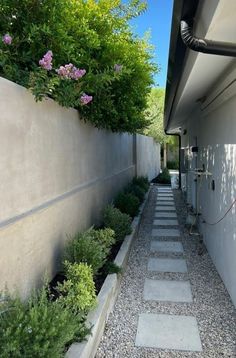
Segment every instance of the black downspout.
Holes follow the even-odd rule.
[[[201,52],[208,54],[211,54],[225,56],[236,57],[236,44],[234,43],[219,41],[214,41],[195,37],[192,32],[192,28],[185,19],[181,21],[180,29],[182,39],[185,45],[194,51]]]

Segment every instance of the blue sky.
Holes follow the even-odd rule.
[[[173,0],[147,0],[148,8],[146,12],[142,15],[136,19],[132,20],[131,24],[134,30],[138,35],[142,37],[145,32],[149,30],[151,31],[151,38],[150,42],[155,46],[155,53],[154,61],[159,64],[160,70],[159,74],[155,75],[155,80],[156,86],[165,87],[166,83],[166,78],[167,72],[169,44],[172,13]]]

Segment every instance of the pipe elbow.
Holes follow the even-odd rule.
[[[192,32],[192,28],[190,27],[186,21],[182,20],[181,23],[181,35],[182,39],[186,46],[190,48],[195,51],[199,51],[200,47],[202,49],[207,46],[206,42],[202,39],[197,38],[193,36]]]

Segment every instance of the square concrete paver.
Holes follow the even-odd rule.
[[[154,240],[156,241],[151,241],[151,243],[150,248],[151,252],[158,252],[175,253],[184,253],[183,247],[181,242],[163,241],[158,241]]]
[[[161,205],[157,205],[156,207],[156,211],[175,211],[175,207],[173,204],[172,206],[168,205],[169,206]]]
[[[158,195],[157,200],[158,201],[168,201],[173,202],[174,201],[173,198],[169,197],[159,197]]]
[[[178,221],[174,219],[156,219],[153,221],[153,225],[164,226],[178,226]]]
[[[193,301],[192,296],[190,283],[189,281],[159,280],[149,279],[145,279],[143,295],[144,300],[158,301],[179,302],[188,302],[188,303]]]
[[[154,216],[157,218],[177,218],[177,216],[176,212],[165,212],[157,211],[159,212],[155,212]]]
[[[157,200],[156,205],[157,206],[174,206],[174,201],[161,201]]]
[[[152,236],[155,237],[180,237],[180,231],[177,229],[152,229]]]
[[[164,349],[188,351],[202,351],[202,347],[197,324],[196,318],[191,316],[186,316],[144,313],[139,315],[139,318],[137,331],[135,345],[138,346],[151,348]]]
[[[159,258],[149,258],[148,263],[148,271],[166,272],[175,273],[187,273],[187,268],[186,261],[183,259]]]

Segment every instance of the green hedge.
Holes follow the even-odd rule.
[[[130,22],[133,18],[140,15],[145,9],[144,3],[138,0],[125,3],[121,0],[115,1],[111,0],[101,1],[92,0],[88,1],[80,0],[46,0],[42,1],[22,0],[1,0],[0,13],[0,32],[2,36],[6,35],[0,43],[0,75],[24,86],[31,89],[37,100],[50,96],[62,106],[78,108],[83,118],[92,122],[95,126],[109,129],[113,131],[121,131],[134,132],[143,128],[148,124],[143,113],[146,106],[146,97],[150,90],[153,80],[153,74],[157,68],[152,62],[151,46],[144,39],[140,39],[132,33]]]

